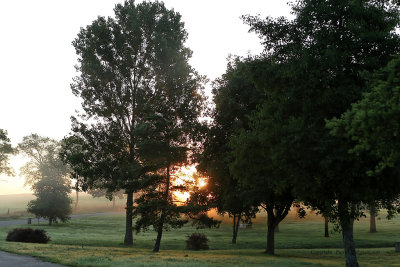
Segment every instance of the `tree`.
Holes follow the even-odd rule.
[[[253,202],[251,188],[245,187],[238,182],[229,171],[229,165],[233,159],[230,153],[232,150],[229,145],[230,140],[235,133],[242,129],[248,129],[248,120],[247,116],[254,110],[262,98],[262,92],[257,91],[251,80],[251,66],[254,60],[250,57],[246,58],[232,57],[228,61],[226,73],[220,78],[215,80],[213,84],[213,91],[215,107],[211,112],[212,121],[208,126],[204,132],[204,140],[201,153],[198,157],[199,162],[198,169],[209,177],[206,188],[200,191],[204,196],[192,196],[203,200],[207,200],[210,207],[216,207],[220,213],[226,213],[233,218],[233,228],[232,243],[236,243],[239,226],[240,221],[248,221],[255,216],[258,204]],[[206,196],[212,195],[212,199]]]
[[[28,203],[28,211],[36,215],[49,219],[49,224],[58,219],[64,222],[69,219],[68,215],[71,214],[71,205],[72,201],[68,195],[71,190],[68,175],[69,171],[59,157],[60,143],[55,140],[34,134],[24,137],[22,142],[18,146],[18,150],[31,159],[21,169],[21,173],[25,175],[26,181],[32,188],[37,199],[33,200]]]
[[[40,217],[47,218],[49,221],[49,225],[51,225],[59,219],[63,222],[67,221],[69,218],[69,216],[72,212],[71,203],[72,205],[72,199],[68,196],[71,191],[69,186],[65,184],[65,180],[61,177],[48,173],[41,180],[37,182],[33,185],[34,194],[38,199],[33,200],[28,203],[28,212]]]
[[[290,21],[284,18],[262,20],[257,17],[248,16],[244,18],[254,32],[259,34],[265,46],[265,59],[272,67],[264,70],[258,84],[266,93],[266,100],[253,117],[255,129],[260,133],[258,141],[264,143],[271,160],[272,170],[284,170],[285,174],[281,176],[289,181],[285,184],[292,184],[296,196],[324,212],[328,210],[332,219],[338,219],[342,230],[347,266],[358,266],[353,239],[353,222],[361,213],[361,203],[368,203],[373,196],[369,193],[376,181],[365,175],[366,168],[377,160],[366,153],[357,157],[347,153],[352,144],[330,134],[325,122],[344,113],[356,101],[360,99],[367,86],[359,73],[372,72],[384,66],[399,50],[399,36],[394,32],[399,22],[399,11],[396,3],[389,1],[336,1],[298,0],[292,6],[295,18]]]
[[[168,229],[169,226],[176,227],[181,227],[187,220],[181,220],[179,214],[185,210],[173,203],[171,193],[175,190],[179,190],[179,186],[173,185],[172,180],[175,168],[190,163],[190,157],[197,146],[201,124],[199,120],[204,108],[203,104],[204,100],[201,84],[202,80],[187,62],[192,52],[183,46],[183,42],[186,38],[186,34],[181,24],[176,30],[175,36],[184,33],[184,38],[177,43],[172,45],[168,54],[173,57],[161,63],[157,71],[159,82],[156,86],[152,104],[147,116],[143,118],[140,130],[138,130],[138,138],[142,141],[139,145],[141,159],[154,169],[148,175],[143,177],[145,186],[144,193],[136,202],[138,207],[134,214],[141,216],[135,225],[136,230],[145,229],[152,224],[157,232],[157,236],[153,252],[159,252],[163,229]]]
[[[202,97],[197,91],[200,87],[200,78],[187,62],[192,52],[184,45],[187,35],[179,13],[167,9],[162,2],[145,2],[135,5],[134,0],[130,0],[115,6],[115,18],[98,17],[92,24],[82,29],[73,43],[79,59],[77,69],[80,75],[75,78],[72,87],[73,93],[82,99],[83,117],[73,119],[73,136],[65,142],[64,158],[84,180],[86,189],[98,183],[109,192],[125,190],[127,197],[125,245],[133,245],[132,228],[133,194],[147,186],[148,177],[154,177],[154,173],[164,167],[165,180],[168,185],[170,165],[186,159],[186,140],[183,133],[193,127],[192,122],[197,119],[198,111]],[[145,155],[150,145],[154,145],[156,149],[160,148],[160,154]],[[153,138],[161,137],[158,144],[145,136],[148,131],[153,131]]]
[[[9,156],[13,154],[14,150],[7,135],[7,131],[0,129],[0,174],[4,173],[7,175],[13,175],[13,171],[11,167],[9,165]]]
[[[333,135],[345,138],[354,145],[349,148],[349,153],[359,156],[360,154],[369,153],[379,159],[367,169],[367,177],[371,180],[377,180],[374,189],[370,194],[374,194],[374,198],[368,204],[368,208],[370,212],[370,232],[376,232],[376,228],[375,217],[380,207],[389,205],[389,211],[395,209],[390,203],[397,204],[400,193],[399,166],[400,155],[396,148],[399,144],[398,133],[400,129],[400,123],[399,119],[400,109],[399,101],[400,97],[400,56],[389,62],[387,66],[366,77],[370,90],[364,93],[361,99],[352,105],[350,109],[344,113],[341,117],[333,119],[326,124]]]
[[[265,252],[273,255],[275,252],[275,232],[279,224],[287,215],[295,199],[292,190],[292,184],[288,181],[288,177],[285,171],[274,166],[271,157],[268,144],[264,144],[263,134],[265,134],[252,126],[252,131],[243,131],[232,139],[231,144],[234,161],[230,165],[230,169],[234,176],[247,186],[251,188],[252,197],[267,213],[268,218],[267,223],[267,243]]]

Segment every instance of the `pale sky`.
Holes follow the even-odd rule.
[[[99,16],[112,16],[114,6],[123,0],[14,0],[0,1],[0,23],[1,27],[0,52],[0,128],[7,130],[14,146],[21,141],[23,136],[34,133],[57,139],[62,138],[70,132],[70,117],[80,106],[80,101],[71,93],[70,84],[76,73],[74,67],[77,57],[71,43],[79,31],[80,27],[85,27]],[[224,73],[226,69],[226,59],[229,54],[243,56],[247,54],[259,54],[262,50],[258,37],[253,33],[248,33],[248,26],[241,21],[240,16],[246,14],[277,17],[290,15],[290,8],[285,0],[164,0],[165,5],[180,13],[189,36],[186,45],[194,52],[190,63],[199,73],[208,77],[211,81]],[[10,178],[3,175],[0,178],[0,195],[29,192],[28,188],[23,187],[24,178],[19,176]],[[23,160],[20,156],[11,161],[18,175]]]

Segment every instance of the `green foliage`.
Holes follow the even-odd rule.
[[[400,95],[400,78],[399,74],[400,66],[400,60],[399,57],[389,62],[387,66],[370,75],[367,80],[371,89],[363,94],[362,99],[352,105],[350,109],[343,114],[340,118],[335,118],[327,122],[327,128],[331,130],[332,135],[344,138],[353,144],[349,148],[349,153],[358,157],[364,154],[368,154],[377,159],[369,165],[365,171],[369,181],[374,181],[373,188],[369,190],[374,200],[378,200],[376,204],[377,208],[386,208],[389,212],[387,217],[393,217],[394,214],[399,211],[399,202],[398,197],[400,194],[399,164],[400,155],[396,148],[399,144],[398,134],[400,130],[399,116],[400,112],[400,107],[399,103]]]
[[[13,154],[15,152],[11,145],[10,140],[7,135],[7,131],[0,129],[0,174],[4,173],[7,175],[14,175],[12,168],[9,165],[9,156]]]
[[[379,159],[376,165],[371,167],[369,174],[372,175],[380,173],[386,168],[397,168],[400,158],[400,152],[396,149],[399,145],[400,121],[400,58],[399,57],[389,62],[387,66],[376,72],[368,80],[371,89],[363,95],[362,99],[352,105],[350,110],[346,112],[340,117],[327,122],[327,126],[333,135],[343,137],[354,142],[354,146],[348,151],[357,155],[367,152],[371,153]],[[392,187],[395,184],[391,183]]]

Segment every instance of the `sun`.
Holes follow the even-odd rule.
[[[172,179],[172,186],[185,186],[188,188],[184,191],[180,190],[173,190],[173,196],[175,200],[181,203],[185,202],[190,196],[190,192],[192,188],[196,187],[201,188],[207,184],[207,178],[199,176],[196,169],[196,165],[191,165],[187,166],[183,166],[177,169],[173,175],[174,179]]]

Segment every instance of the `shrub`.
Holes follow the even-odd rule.
[[[188,238],[186,241],[186,249],[191,250],[208,250],[209,248],[208,243],[209,239],[203,234],[199,233],[192,233],[191,235],[187,236]]]
[[[6,236],[6,241],[18,242],[37,243],[49,243],[47,242],[51,240],[50,239],[47,235],[45,230],[42,230],[38,229],[34,230],[30,228],[16,228],[10,231],[9,230],[7,237]]]

